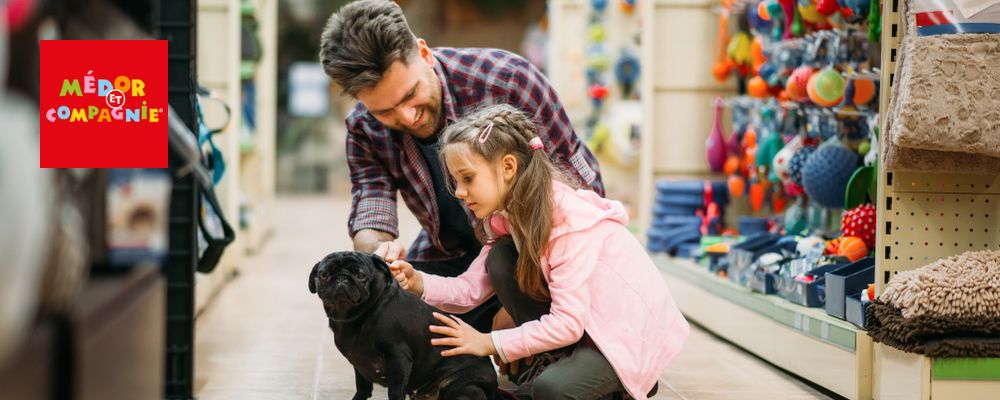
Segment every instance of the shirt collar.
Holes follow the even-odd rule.
[[[455,108],[455,101],[450,91],[442,61],[435,55],[435,61],[434,70],[441,84],[441,92],[443,108],[445,113],[446,123],[452,123],[458,120]]]

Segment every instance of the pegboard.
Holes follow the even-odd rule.
[[[902,184],[899,189],[883,195],[885,205],[884,222],[878,226],[882,228],[883,244],[877,248],[879,260],[877,278],[884,285],[895,272],[917,268],[930,263],[940,258],[969,251],[1000,248],[1000,206],[1000,198],[994,178],[990,177],[989,183],[956,183],[952,180],[927,181],[923,175],[909,175],[905,182],[893,182],[894,186]],[[954,189],[974,190],[975,186],[994,191],[975,193],[950,191]],[[898,174],[893,174],[893,180],[897,179]],[[962,175],[967,180],[973,178]],[[914,188],[921,190],[903,190]]]
[[[942,258],[973,250],[999,249],[1000,243],[1000,176],[967,174],[898,172],[882,168],[878,177],[878,234],[876,238],[876,291],[880,293],[893,275],[901,271],[916,269]],[[885,0],[883,4],[881,101],[882,109],[888,109],[904,27],[899,0]],[[888,113],[881,113],[880,132],[885,132],[885,123]],[[886,140],[879,140],[879,146],[887,146]]]

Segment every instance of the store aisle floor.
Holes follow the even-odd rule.
[[[200,400],[350,399],[354,392],[353,370],[335,348],[319,300],[307,290],[307,278],[311,267],[328,252],[351,248],[345,232],[350,199],[325,196],[280,197],[275,206],[276,234],[258,254],[245,258],[238,277],[228,284],[197,320],[196,341],[195,392]],[[661,379],[661,388],[655,399],[813,399],[827,397],[800,381],[697,328],[693,328],[692,334],[681,354]],[[410,241],[420,228],[400,201],[401,236]],[[383,399],[387,396],[384,388],[377,387],[373,399]]]

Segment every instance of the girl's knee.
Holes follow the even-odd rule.
[[[568,392],[567,382],[563,379],[558,379],[555,375],[542,373],[532,382],[532,399],[543,400],[553,400],[566,399]]]
[[[487,256],[486,261],[486,268],[492,282],[506,282],[511,280],[515,277],[518,253],[513,241],[510,237],[504,237],[496,241]]]

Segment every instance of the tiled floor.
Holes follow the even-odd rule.
[[[354,393],[353,370],[336,349],[318,300],[307,289],[308,271],[327,252],[351,248],[345,231],[350,199],[316,196],[279,198],[276,207],[276,234],[262,251],[243,262],[240,276],[228,284],[197,321],[196,340],[195,393],[200,400],[309,399],[349,399]],[[779,370],[695,327],[682,353],[663,375],[657,399],[813,399],[825,396]],[[412,239],[420,227],[401,203],[401,237]],[[373,399],[386,398],[385,389],[377,387]]]

